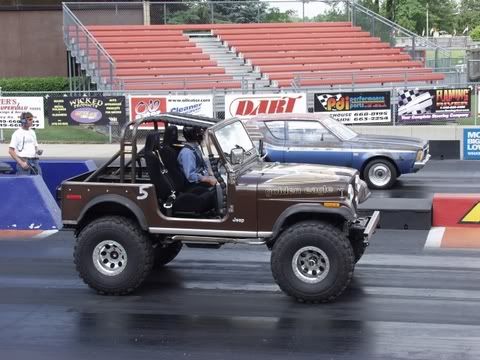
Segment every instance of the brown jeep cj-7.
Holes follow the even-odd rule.
[[[142,283],[153,267],[167,264],[175,258],[183,246],[214,248],[231,243],[265,245],[271,250],[271,268],[275,280],[283,291],[303,302],[325,302],[334,300],[346,289],[352,278],[355,264],[360,258],[379,221],[378,211],[368,218],[357,218],[356,207],[369,196],[368,190],[355,169],[316,165],[268,163],[263,161],[240,120],[236,119],[221,121],[210,118],[172,113],[167,113],[127,124],[122,131],[119,150],[108,162],[98,169],[63,182],[59,193],[64,227],[74,229],[77,238],[74,255],[77,271],[85,283],[102,294],[118,295],[131,293]],[[197,126],[205,129],[203,147],[218,183],[214,188],[188,186],[176,162],[178,152],[182,145],[178,138],[178,126]],[[139,128],[146,124],[153,129],[146,135],[144,148],[138,152]]]

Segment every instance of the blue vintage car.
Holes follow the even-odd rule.
[[[353,129],[338,122],[325,114],[288,114],[262,115],[245,120],[246,126],[253,138],[263,139],[263,150],[267,161],[273,161],[293,163],[312,163],[351,167],[359,170],[362,177],[371,189],[389,189],[400,175],[415,172],[422,168],[430,158],[428,141],[409,137],[377,135],[363,135],[356,133]]]

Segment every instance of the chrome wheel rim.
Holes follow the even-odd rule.
[[[111,240],[106,240],[99,243],[95,248],[92,255],[93,262],[97,270],[101,273],[108,276],[114,276],[118,275],[123,272],[127,264],[128,258],[127,253],[122,245],[115,241]]]
[[[368,173],[370,181],[374,186],[378,187],[382,187],[389,183],[392,177],[392,175],[389,167],[383,163],[379,163],[372,166],[371,166]]]
[[[329,272],[330,268],[330,263],[328,257],[325,252],[317,247],[311,246],[307,246],[298,250],[294,255],[292,259],[292,268],[297,278],[306,283],[318,283],[325,279]]]

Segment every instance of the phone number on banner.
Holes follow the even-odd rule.
[[[368,123],[391,122],[391,114],[390,110],[373,110],[371,111],[351,111],[333,112],[329,112],[329,115],[336,120],[342,123],[349,124]]]

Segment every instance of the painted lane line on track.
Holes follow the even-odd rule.
[[[480,229],[472,227],[432,227],[429,233],[425,244],[425,248],[462,249],[480,249]]]
[[[445,230],[445,227],[432,227],[429,232],[425,244],[425,248],[440,248]]]
[[[57,230],[0,230],[0,240],[4,240],[25,239],[42,239],[47,237],[59,231]]]

